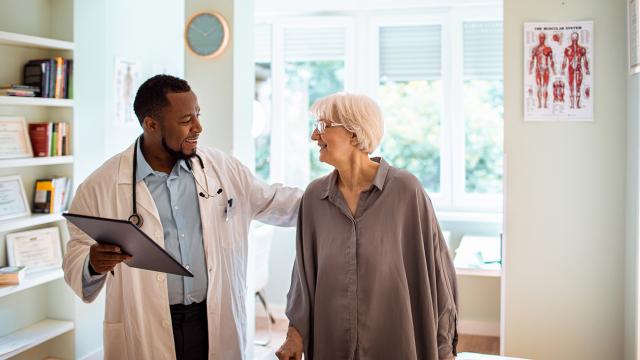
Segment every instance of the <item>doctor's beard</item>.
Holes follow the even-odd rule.
[[[195,156],[196,154],[195,148],[194,151],[190,154],[185,154],[181,151],[182,147],[181,146],[180,151],[176,151],[170,148],[167,143],[164,134],[163,134],[161,139],[161,143],[166,152],[173,158],[177,160],[188,160]]]

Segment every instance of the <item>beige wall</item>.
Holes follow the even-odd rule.
[[[506,188],[505,231],[506,261],[504,346],[506,354],[538,359],[621,359],[623,355],[624,321],[625,239],[626,90],[626,53],[625,0],[538,1],[504,0],[505,116]],[[523,123],[523,22],[594,20],[596,66],[593,70],[595,88],[594,123]]]

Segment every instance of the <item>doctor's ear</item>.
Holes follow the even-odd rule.
[[[158,120],[156,120],[150,116],[146,116],[143,120],[143,129],[149,130],[152,131],[156,131],[159,129],[159,125],[157,121]]]

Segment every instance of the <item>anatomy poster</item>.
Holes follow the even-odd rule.
[[[524,115],[525,121],[592,121],[593,117],[594,90],[593,86],[594,52],[593,22],[569,22],[565,23],[524,23]]]

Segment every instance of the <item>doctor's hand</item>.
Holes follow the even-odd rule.
[[[115,266],[121,262],[132,258],[133,257],[122,252],[119,246],[115,245],[103,244],[96,243],[90,247],[89,262],[94,271],[102,274],[112,270]]]
[[[303,351],[303,340],[301,336],[297,330],[293,326],[289,326],[286,339],[285,341],[275,354],[279,360],[289,360],[293,359],[297,360],[301,360]]]

